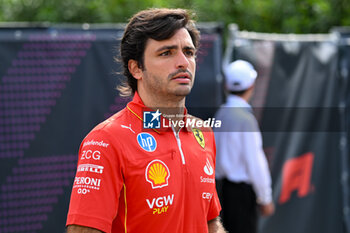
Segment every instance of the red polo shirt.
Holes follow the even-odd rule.
[[[104,232],[112,232],[147,233],[145,232],[203,233],[208,232],[207,221],[219,216],[220,206],[215,187],[215,142],[212,130],[194,129],[184,126],[176,135],[172,129],[159,131],[143,129],[143,111],[145,107],[136,92],[133,101],[128,103],[127,107],[94,128],[86,137],[80,146],[78,166],[73,186],[67,221],[67,225],[74,224],[98,229]]]

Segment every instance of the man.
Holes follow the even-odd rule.
[[[217,149],[217,165],[216,176],[219,180],[222,179],[222,197],[223,221],[225,229],[233,233],[252,233],[256,232],[257,214],[257,203],[260,207],[261,213],[264,217],[273,214],[274,210],[274,205],[272,201],[271,182],[268,166],[265,155],[262,148],[262,141],[261,136],[257,122],[252,113],[251,107],[248,103],[252,95],[257,74],[252,65],[244,60],[237,60],[224,69],[226,80],[226,88],[229,92],[227,100],[218,111],[215,118],[222,121],[222,126],[221,130],[226,132],[216,132],[215,134]]]
[[[127,83],[119,88],[124,94],[129,93],[134,95],[133,100],[122,110],[93,129],[82,142],[79,153],[78,168],[73,186],[67,222],[68,233],[123,232],[133,233],[160,232],[186,233],[225,232],[218,218],[220,207],[215,188],[215,145],[213,131],[188,127],[173,123],[172,127],[156,129],[144,129],[147,122],[145,117],[152,117],[148,123],[155,123],[154,119],[161,119],[166,123],[183,121],[192,117],[188,115],[185,106],[185,98],[190,92],[193,85],[196,65],[195,57],[199,41],[199,33],[186,11],[181,9],[149,9],[138,13],[132,17],[125,30],[121,43],[121,56]]]

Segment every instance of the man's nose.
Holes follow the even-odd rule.
[[[176,57],[176,68],[179,69],[179,68],[183,69],[187,69],[189,65],[189,58],[187,57],[186,56],[183,52],[180,52]]]

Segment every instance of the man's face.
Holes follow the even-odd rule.
[[[195,57],[196,50],[194,46],[191,38],[188,32],[185,28],[181,28],[170,38],[165,40],[159,41],[148,39],[144,53],[144,66],[142,72],[142,77],[139,81],[139,88],[143,88],[145,93],[161,98],[170,99],[176,97],[183,97],[189,94],[193,85],[195,76],[195,70],[196,66]]]

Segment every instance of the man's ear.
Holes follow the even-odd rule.
[[[136,60],[130,59],[128,62],[128,68],[130,72],[136,80],[137,78],[138,80],[142,78],[142,69],[138,66],[138,62]]]

